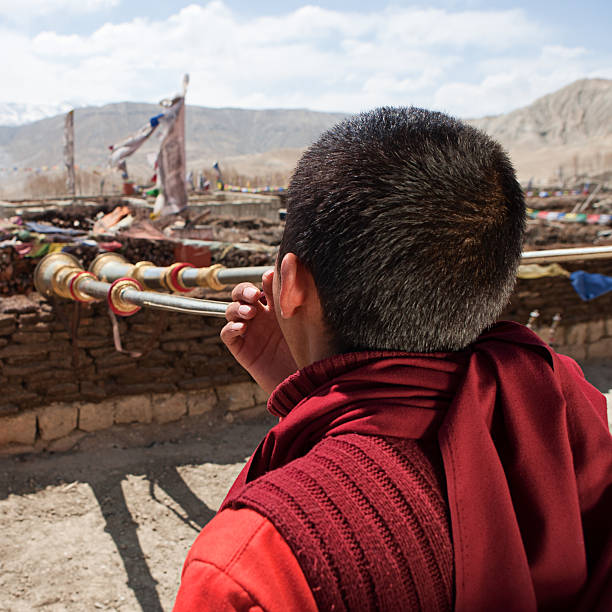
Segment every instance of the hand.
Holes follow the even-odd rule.
[[[238,362],[244,367],[265,392],[270,393],[288,376],[298,369],[279,326],[274,309],[272,286],[274,271],[270,270],[262,276],[263,292],[250,283],[241,283],[232,290],[232,303],[227,307],[226,316],[228,322],[221,331],[220,337]],[[265,294],[266,305],[259,300]]]

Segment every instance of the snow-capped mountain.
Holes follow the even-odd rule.
[[[70,103],[50,104],[28,104],[0,102],[0,126],[18,126],[33,122],[47,117],[51,117],[69,111],[72,107]]]

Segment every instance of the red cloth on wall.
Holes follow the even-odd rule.
[[[364,353],[338,356],[309,366],[280,385],[269,400],[271,411],[285,418],[266,436],[233,486],[223,506],[228,506],[248,482],[305,454],[323,437],[351,433],[414,438],[438,438],[443,459],[448,491],[456,569],[456,609],[528,610],[553,608],[612,609],[612,438],[607,426],[605,398],[585,380],[573,360],[557,355],[525,326],[503,322],[482,335],[469,350],[448,354]]]

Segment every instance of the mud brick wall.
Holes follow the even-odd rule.
[[[98,304],[81,306],[76,349],[71,339],[76,304],[65,301],[53,303],[33,293],[28,296],[14,296],[0,300],[0,447],[16,452],[63,448],[88,432],[130,422],[161,423],[212,410],[225,414],[229,421],[237,410],[245,417],[263,411],[267,399],[221,343],[218,335],[224,320],[148,310],[118,321],[122,344],[125,350],[140,351],[148,344],[149,351],[139,358],[117,352],[114,346],[111,323],[106,306]]]
[[[559,313],[562,318],[551,343],[557,351],[568,355],[580,361],[612,359],[612,291],[590,301],[583,301],[574,290],[568,278],[562,277],[551,277],[538,279],[522,279],[518,280],[509,304],[500,318],[517,321],[526,324],[532,311],[537,309],[540,314],[536,321],[534,329],[545,341],[550,342],[550,330],[555,314]],[[612,260],[596,260],[585,262],[568,262],[560,265],[570,272],[580,270],[612,276]]]
[[[519,279],[512,295],[508,306],[503,313],[502,318],[508,318],[527,324],[530,312],[537,308],[540,312],[540,321],[545,320],[549,325],[555,313],[561,313],[564,326],[570,326],[575,324],[598,319],[612,317],[612,291],[590,301],[583,301],[574,290],[568,278],[562,277],[550,277],[537,279]],[[612,277],[612,259],[602,260],[568,262],[559,264],[569,272],[580,270]]]
[[[131,423],[163,423],[212,411],[230,421],[237,415],[250,416],[262,413],[267,399],[221,343],[218,335],[224,320],[145,310],[118,322],[123,348],[130,351],[149,350],[142,357],[135,357],[117,352],[114,345],[111,322],[105,305],[98,304],[80,307],[76,349],[71,338],[76,313],[74,302],[45,300],[34,292],[28,296],[20,295],[0,298],[0,453],[68,449],[90,432]],[[526,323],[532,310],[537,309],[541,312],[535,331],[546,341],[550,341],[549,330],[554,315],[558,312],[564,317],[555,334],[554,345],[557,350],[581,361],[612,359],[612,292],[584,303],[575,292],[567,278],[544,278],[519,281],[503,318]],[[567,270],[583,269],[612,276],[612,260],[563,264]]]

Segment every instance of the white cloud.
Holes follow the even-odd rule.
[[[460,116],[473,117],[494,114],[524,105],[539,97],[586,76],[584,59],[588,54],[583,47],[571,48],[556,46],[543,46],[536,56],[521,58],[506,57],[493,60],[489,59],[481,62],[480,67],[484,75],[480,81],[472,83],[454,81],[446,83],[437,88],[432,105],[438,109],[452,112]]]
[[[188,103],[210,106],[267,107],[308,107],[313,109],[355,111],[381,104],[413,104],[444,109],[464,117],[501,112],[529,103],[535,96],[554,90],[572,80],[607,68],[581,47],[558,46],[552,34],[521,11],[461,11],[391,7],[369,13],[341,12],[308,5],[287,14],[244,20],[218,0],[204,5],[189,5],[164,21],[145,18],[115,24],[107,23],[89,35],[65,35],[47,31],[31,37],[6,30],[0,33],[0,52],[12,61],[0,64],[1,97],[8,102],[57,103],[68,99],[79,104],[127,100],[155,101],[178,90],[183,72],[191,73]],[[48,3],[56,7],[76,0],[56,0]],[[89,0],[89,6],[105,4],[104,0]]]
[[[41,16],[61,12],[88,13],[118,6],[121,0],[19,0],[19,2],[15,2],[11,0],[0,0],[0,17],[6,17],[10,19],[19,19],[22,17]]]

